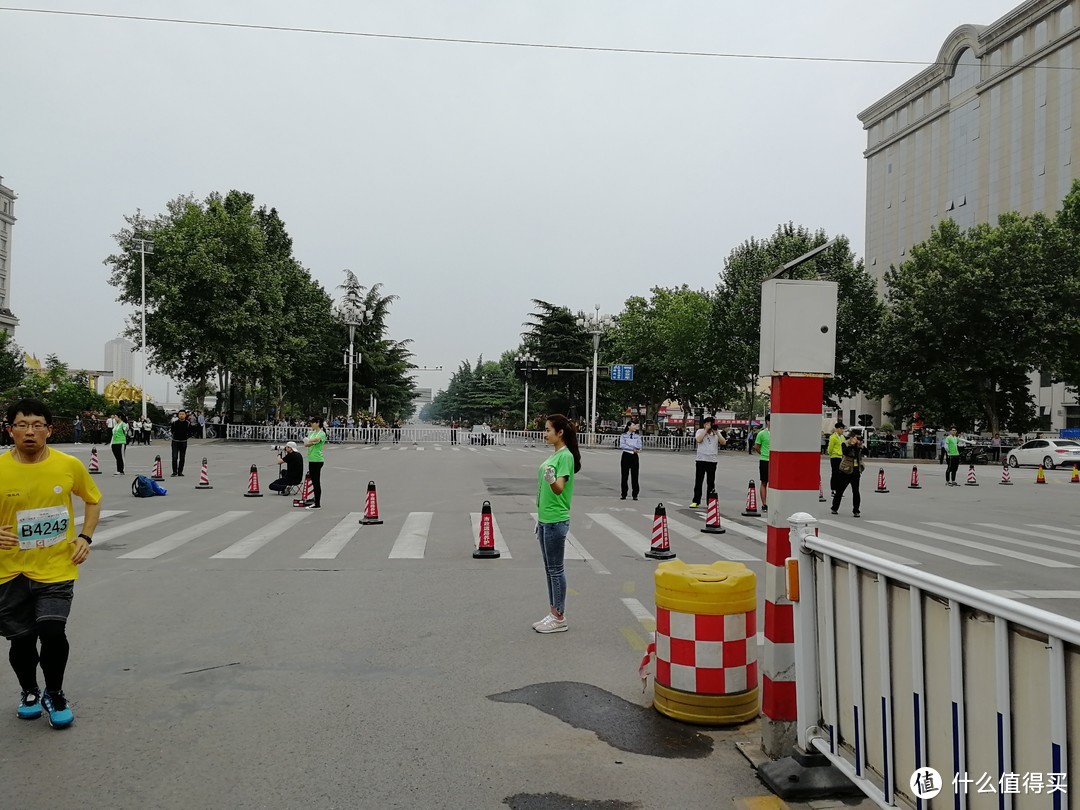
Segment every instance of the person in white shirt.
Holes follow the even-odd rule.
[[[709,416],[704,419],[702,428],[697,431],[694,438],[696,444],[695,465],[695,480],[693,497],[690,504],[690,508],[696,508],[700,505],[702,498],[702,487],[703,481],[707,482],[706,496],[715,489],[715,477],[718,460],[718,447],[726,444],[726,439],[717,431],[713,416]]]
[[[621,499],[625,500],[628,492],[628,475],[632,482],[632,498],[637,501],[639,493],[639,452],[642,448],[642,437],[638,434],[639,423],[631,421],[627,423],[624,433],[620,435],[618,446],[621,451]]]

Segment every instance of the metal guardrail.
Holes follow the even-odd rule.
[[[1080,744],[1068,747],[1068,730],[1080,720],[1080,622],[904,566],[815,535],[812,516],[801,514],[790,518],[793,556],[798,559],[798,596],[794,607],[799,747],[821,752],[881,807],[911,806],[922,810],[928,800],[916,796],[914,775],[933,767],[941,776],[941,797],[932,800],[935,807],[1020,809],[1069,807],[1067,772],[1080,773]]]

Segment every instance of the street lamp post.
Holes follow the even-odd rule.
[[[345,302],[340,308],[340,314],[343,321],[349,328],[349,348],[347,361],[348,369],[348,409],[347,418],[354,416],[353,408],[354,368],[357,359],[354,352],[355,334],[357,327],[371,322],[374,313],[366,308],[357,307]]]
[[[600,316],[600,305],[596,304],[594,314],[588,314],[580,312],[577,321],[578,326],[591,334],[593,338],[594,355],[593,362],[593,380],[591,406],[587,398],[586,406],[588,410],[588,424],[590,433],[595,433],[595,423],[597,392],[598,362],[598,351],[601,334],[614,323],[614,319],[609,315]],[[588,385],[585,391],[588,395]]]
[[[147,358],[146,335],[146,291],[145,268],[145,257],[147,253],[153,254],[154,247],[151,241],[144,239],[135,239],[135,245],[141,257],[141,339],[142,361],[140,385],[141,389],[141,418],[145,421],[147,417],[147,399],[146,390]]]
[[[531,364],[538,362],[538,358],[528,352],[516,355],[517,362],[525,365],[525,393],[524,416],[524,428],[527,432],[529,429],[528,415],[529,383],[531,375]]]

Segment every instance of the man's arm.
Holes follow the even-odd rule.
[[[85,503],[84,518],[82,533],[92,538],[100,518],[102,504],[98,503]],[[90,546],[84,538],[77,536],[74,541],[74,549],[72,553],[72,562],[77,565],[81,565],[89,557]]]

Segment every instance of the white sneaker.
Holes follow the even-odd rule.
[[[549,619],[554,618],[550,612],[544,616],[544,618],[539,621],[533,623],[532,626],[533,629],[537,629],[541,625],[548,621]]]
[[[554,615],[550,615],[535,627],[536,632],[546,634],[550,633],[563,632],[567,631],[568,627],[565,618],[561,619],[557,619]]]

